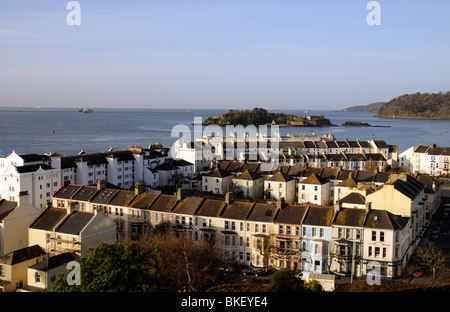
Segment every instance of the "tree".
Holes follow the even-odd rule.
[[[304,291],[304,287],[305,281],[296,276],[299,274],[297,271],[284,269],[275,272],[272,277],[269,287],[270,291],[277,292],[299,292]]]
[[[415,255],[419,263],[423,264],[430,269],[433,274],[433,280],[437,279],[436,278],[436,271],[442,269],[446,266],[446,262],[448,261],[448,257],[438,245],[434,242],[428,241],[425,246],[418,246],[415,251]]]
[[[125,243],[116,242],[111,244],[102,243],[95,248],[91,249],[88,255],[78,260],[81,271],[81,285],[68,285],[67,281],[67,277],[70,271],[58,275],[53,285],[52,291],[57,292],[130,292],[153,291],[161,291],[163,283],[163,276],[161,275],[162,261],[159,248],[156,244],[141,245],[133,242]]]
[[[145,244],[152,243],[160,246],[162,261],[161,274],[167,278],[167,283],[166,287],[172,291],[203,291],[215,285],[222,283],[226,278],[223,271],[217,269],[223,265],[222,261],[215,252],[213,245],[204,240],[195,241],[188,233],[182,232],[178,232],[167,226],[163,226],[151,235],[145,235],[141,237],[140,243]]]

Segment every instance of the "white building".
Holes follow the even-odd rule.
[[[0,195],[4,198],[13,201],[17,201],[20,192],[28,192],[29,196],[30,204],[41,209],[45,207],[48,202],[51,202],[52,194],[61,187],[61,171],[57,168],[53,168],[49,157],[33,154],[19,155],[13,151],[9,156],[0,158]]]
[[[264,198],[268,200],[276,201],[284,197],[285,202],[289,204],[294,204],[296,199],[296,180],[292,177],[281,172],[278,172],[273,175],[264,181]]]
[[[298,203],[309,203],[317,205],[321,205],[325,206],[330,204],[330,185],[329,180],[313,174],[298,183]]]

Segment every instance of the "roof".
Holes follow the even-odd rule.
[[[225,201],[221,200],[210,199],[206,199],[201,206],[199,210],[198,210],[196,214],[201,216],[212,217],[219,217],[220,214],[226,205]]]
[[[301,222],[307,210],[307,206],[305,205],[287,205],[285,206],[279,210],[274,221],[275,223],[294,224],[301,224]]]
[[[118,206],[128,206],[129,203],[133,200],[135,196],[135,192],[133,191],[123,190],[119,190],[119,191],[116,195],[109,203],[109,205]]]
[[[98,190],[97,187],[91,186],[82,186],[72,197],[71,199],[73,200],[80,201],[90,201],[92,197],[96,194]]]
[[[57,190],[53,196],[53,198],[62,199],[71,199],[74,194],[84,186],[73,184],[68,184],[70,185],[62,186],[58,191]]]
[[[356,188],[357,186],[357,184],[353,178],[349,177],[344,180],[336,185],[336,186],[343,187],[349,187]]]
[[[65,252],[48,258],[48,261],[43,261],[32,266],[29,268],[35,270],[44,271],[44,272],[68,263],[69,262],[77,259],[77,258],[73,253]]]
[[[219,168],[216,168],[207,173],[203,174],[203,176],[209,177],[222,178],[227,177],[233,175],[227,171],[224,170]]]
[[[17,202],[5,200],[6,199],[0,199],[0,222],[4,220],[9,214],[17,208],[18,204]]]
[[[94,197],[91,198],[91,203],[102,204],[108,204],[114,197],[119,191],[118,189],[113,189],[105,188],[97,193]]]
[[[339,200],[339,203],[345,203],[361,205],[365,205],[366,202],[365,199],[360,193],[352,192]]]
[[[288,182],[294,180],[294,178],[288,175],[281,172],[278,172],[273,175],[265,180],[265,181],[272,182]]]
[[[246,180],[255,180],[263,178],[260,174],[256,173],[257,172],[249,171],[248,170],[243,173],[233,178],[233,179]]]
[[[94,218],[95,214],[89,212],[79,211],[75,211],[69,215],[69,217],[64,220],[63,223],[58,226],[55,230],[55,232],[63,233],[68,234],[75,235],[79,235],[86,225],[88,225],[90,221]]]
[[[142,193],[136,196],[135,196],[132,202],[128,204],[128,207],[145,209],[151,206],[156,199],[158,198],[159,194],[151,193]]]
[[[67,214],[67,209],[61,208],[46,208],[30,226],[30,228],[35,229],[49,231],[53,231],[55,228],[59,223]]]
[[[383,140],[375,140],[373,141],[375,145],[379,148],[389,148],[388,144]]]
[[[37,257],[44,256],[46,253],[44,249],[43,249],[38,245],[32,245],[34,246],[29,246],[24,248],[13,251],[1,257],[0,258],[0,263],[11,265],[12,265],[26,261]]]
[[[194,197],[186,197],[181,201],[177,203],[173,209],[173,212],[176,213],[191,215],[194,215],[202,203],[205,199],[206,198]]]
[[[398,215],[395,215],[385,210],[371,210],[368,215],[364,226],[369,228],[388,229],[394,230],[403,229],[407,224],[409,220],[408,218],[402,217]]]
[[[318,184],[322,185],[328,183],[329,181],[330,180],[321,177],[314,174],[311,175],[299,183],[304,184]]]
[[[34,172],[40,169],[45,170],[50,170],[55,169],[50,166],[45,164],[39,164],[35,165],[28,165],[15,167],[18,173],[23,173]]]
[[[276,204],[260,203],[256,203],[247,218],[247,221],[266,222],[273,222],[275,215],[277,207]]]
[[[50,159],[48,156],[44,155],[40,155],[32,153],[33,154],[22,154],[18,155],[24,160],[24,163],[33,162],[39,162],[44,161]]]
[[[245,220],[255,203],[251,202],[245,202],[235,201],[226,206],[225,208],[222,212],[221,217],[224,218],[230,219]]]
[[[306,214],[306,216],[303,222],[303,224],[307,225],[320,226],[330,226],[331,224],[331,220],[334,212],[334,208],[330,207],[310,206]]]
[[[395,189],[411,199],[415,199],[424,189],[424,185],[409,176],[406,176],[406,181],[402,179],[396,179],[394,182],[390,181],[386,183],[383,186],[391,184],[393,185]]]
[[[414,150],[415,153],[426,153],[430,148],[430,146],[418,145]]]
[[[162,212],[170,212],[173,208],[174,206],[177,202],[177,197],[173,195],[161,194],[160,194],[149,208],[151,210]]]
[[[365,209],[345,208],[341,208],[337,213],[335,218],[333,222],[333,225],[349,226],[358,227],[363,227],[365,218],[366,211]]]

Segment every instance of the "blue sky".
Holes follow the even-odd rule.
[[[236,108],[263,107],[267,109],[341,109],[349,106],[389,100],[404,93],[450,91],[450,1],[421,1],[381,0],[381,26],[369,26],[366,21],[368,0],[327,1],[273,0],[177,0],[120,1],[79,0],[81,8],[81,26],[69,26],[66,21],[68,0],[0,0],[0,106],[30,107],[34,106],[57,107]]]

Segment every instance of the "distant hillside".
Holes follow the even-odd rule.
[[[445,93],[424,93],[406,94],[393,99],[381,107],[375,116],[378,117],[414,118],[433,119],[450,119],[450,90]]]
[[[366,105],[354,106],[343,109],[342,111],[347,112],[370,112],[377,113],[381,106],[387,103],[388,102],[377,102]]]

